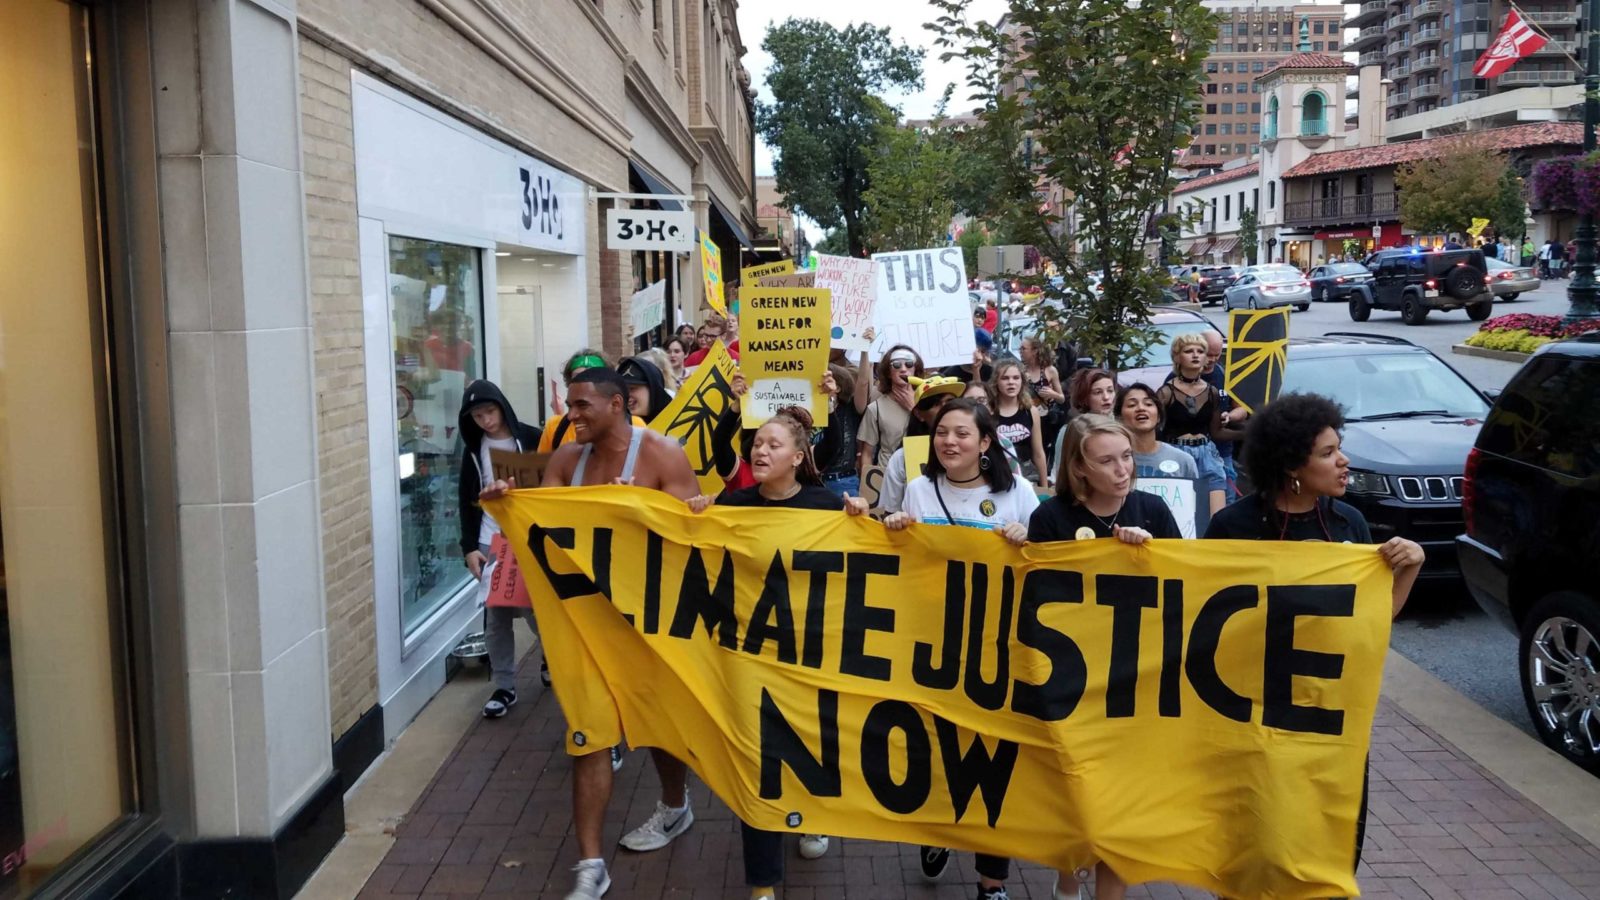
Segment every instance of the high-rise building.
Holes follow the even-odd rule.
[[[1311,52],[1339,52],[1343,42],[1340,26],[1344,8],[1334,4],[1272,4],[1234,0],[1208,0],[1207,5],[1220,16],[1217,42],[1211,46],[1206,65],[1202,115],[1181,164],[1191,169],[1216,167],[1233,159],[1251,156],[1259,151],[1263,118],[1263,100],[1256,77],[1271,70],[1297,50],[1300,20],[1306,19]]]
[[[1576,3],[1528,0],[1518,5],[1528,20],[1552,38],[1545,47],[1495,79],[1479,79],[1472,74],[1475,63],[1495,37],[1511,7],[1505,0],[1470,2],[1463,0],[1365,0],[1347,5],[1348,18],[1342,23],[1350,37],[1343,50],[1358,53],[1359,65],[1381,65],[1387,82],[1387,119],[1397,119],[1523,87],[1571,85],[1580,79],[1572,57],[1580,57],[1581,37]]]

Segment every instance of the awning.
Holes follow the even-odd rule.
[[[742,246],[749,248],[753,247],[753,242],[740,225],[736,217],[732,215],[722,203],[713,195],[710,199],[715,212],[720,216],[724,224]]]
[[[629,165],[631,173],[635,179],[645,186],[647,192],[655,194],[670,195],[678,195],[682,193],[671,188],[637,162],[630,160]],[[664,199],[657,201],[663,210],[683,210],[681,201]]]
[[[1227,238],[1219,238],[1210,251],[1211,253],[1225,255],[1235,249],[1238,244],[1240,239],[1237,237],[1229,237]]]
[[[1211,243],[1210,239],[1201,239],[1194,242],[1189,248],[1187,252],[1189,256],[1201,257],[1205,255]]]

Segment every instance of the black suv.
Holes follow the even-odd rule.
[[[1231,266],[1204,266],[1199,269],[1196,282],[1198,289],[1199,301],[1206,306],[1221,301],[1227,288],[1233,285],[1238,278],[1236,269]]]
[[[1600,555],[1600,332],[1544,346],[1529,360],[1499,396],[1466,462],[1464,502],[1465,534],[1457,538],[1461,571],[1476,602],[1519,634],[1521,681],[1534,726],[1546,744],[1583,767],[1600,774]]]
[[[1373,309],[1399,311],[1406,325],[1421,325],[1432,309],[1445,311],[1466,308],[1471,319],[1478,322],[1489,317],[1493,306],[1493,294],[1486,280],[1487,265],[1481,250],[1422,251],[1419,247],[1378,251],[1364,262],[1373,277],[1370,283],[1352,285],[1348,293],[1350,317],[1357,322],[1367,321]]]

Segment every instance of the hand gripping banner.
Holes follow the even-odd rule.
[[[600,751],[621,740],[664,749],[686,762],[740,817],[759,828],[944,846],[1012,856],[1069,869],[1103,859],[1130,882],[1175,881],[1246,899],[1355,896],[1354,842],[1367,750],[1389,634],[1391,575],[1373,546],[1160,540],[1139,548],[1105,540],[1011,547],[996,533],[921,525],[893,535],[875,521],[834,513],[764,508],[713,509],[697,517],[665,494],[628,487],[528,489],[485,504],[512,540],[530,590],[573,755]]]

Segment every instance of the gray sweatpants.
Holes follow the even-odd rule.
[[[518,619],[526,621],[529,630],[537,637],[536,623],[531,609],[519,609],[511,607],[491,607],[485,607],[485,639],[493,683],[498,688],[515,692],[515,651],[514,624]],[[487,557],[489,553],[488,545],[480,545],[480,551]]]

